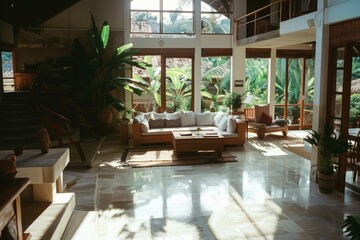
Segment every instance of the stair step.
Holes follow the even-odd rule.
[[[74,210],[75,206],[75,193],[56,193],[53,203],[28,203],[22,204],[22,209],[23,223],[25,231],[23,232],[31,234],[31,240],[41,240],[39,239],[56,240],[61,239],[62,236]]]
[[[80,239],[78,240],[87,239],[97,239],[95,238],[94,238],[98,216],[98,212],[96,211],[79,211],[75,210],[72,215],[63,235],[61,239],[61,240]]]

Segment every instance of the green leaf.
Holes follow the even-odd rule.
[[[101,37],[103,44],[103,48],[106,48],[108,43],[109,35],[110,30],[109,25],[107,21],[105,21],[102,26],[101,33]]]

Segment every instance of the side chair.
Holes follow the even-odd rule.
[[[281,119],[273,120],[273,119],[270,114],[270,106],[271,105],[268,104],[264,105],[254,105],[254,116],[253,121],[248,122],[248,131],[251,132],[256,133],[259,139],[263,139],[267,133],[278,132],[282,132],[283,136],[287,136],[288,130],[288,126],[286,120]]]

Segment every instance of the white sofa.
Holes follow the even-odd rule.
[[[224,136],[224,145],[234,145],[243,146],[245,142],[246,123],[234,117],[228,115],[222,112],[211,113],[213,112],[194,113],[193,111],[180,111],[182,112],[168,113],[158,113],[154,112],[144,113],[137,113],[133,121],[132,126],[133,142],[134,146],[139,146],[143,144],[156,143],[172,143],[172,130],[196,131],[198,127],[202,130],[212,130],[218,132]]]

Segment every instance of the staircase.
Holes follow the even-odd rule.
[[[25,149],[28,148],[39,148],[39,143],[37,133],[39,126],[36,116],[33,104],[31,92],[27,91],[15,91],[13,92],[5,92],[0,107],[0,149],[12,149],[17,144],[23,145]]]

